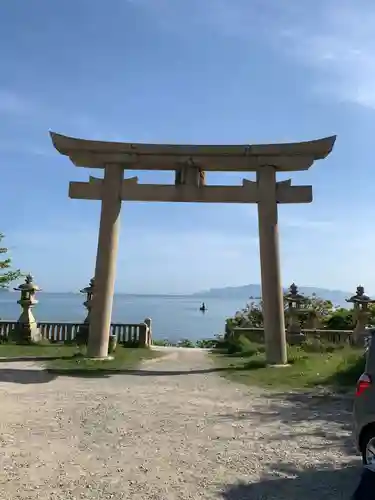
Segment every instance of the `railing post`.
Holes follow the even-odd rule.
[[[138,346],[142,348],[146,347],[147,345],[147,338],[148,326],[144,323],[139,325],[138,330],[139,334],[138,335]]]
[[[146,333],[145,346],[149,347],[150,346],[152,345],[152,322],[151,318],[145,318],[144,322],[146,325]]]

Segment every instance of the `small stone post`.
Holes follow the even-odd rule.
[[[145,317],[144,322],[147,326],[146,341],[145,345],[147,346],[151,346],[152,344],[152,322],[151,318],[146,318]]]
[[[33,281],[33,277],[29,274],[25,277],[25,282],[13,290],[21,292],[21,296],[17,303],[22,307],[22,312],[12,333],[12,336],[17,343],[36,343],[42,341],[42,337],[31,309],[39,302],[35,298],[35,293],[41,290]]]
[[[86,294],[86,299],[83,304],[87,310],[87,314],[82,325],[79,328],[77,335],[76,341],[79,346],[87,345],[89,333],[90,322],[91,316],[92,303],[95,281],[93,277],[90,281],[88,286],[80,290],[80,293]]]
[[[356,321],[356,325],[353,331],[352,343],[355,345],[359,345],[361,346],[365,344],[366,328],[368,320],[370,313],[368,310],[368,305],[375,303],[375,300],[372,299],[364,293],[364,286],[358,286],[356,290],[356,294],[345,301],[349,303],[353,303],[354,314],[353,315]]]
[[[295,283],[291,283],[293,284],[289,287],[289,291],[285,298],[288,304],[288,307],[286,313],[288,322],[287,331],[287,340],[289,344],[300,344],[304,340],[304,336],[301,330],[300,319],[300,315],[302,311],[302,305],[306,302],[306,298],[301,294],[298,293],[298,288]]]

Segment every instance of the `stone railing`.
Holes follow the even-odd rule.
[[[93,296],[95,295],[95,282],[94,278],[90,280],[90,285],[79,291],[86,296],[83,304],[87,312],[86,317],[83,321],[78,323],[74,322],[38,321],[34,318],[33,309],[38,302],[35,297],[36,292],[42,290],[33,282],[33,278],[30,274],[25,277],[25,283],[21,284],[15,289],[21,293],[21,297],[17,302],[21,307],[22,311],[18,321],[0,320],[0,341],[6,339],[14,330],[15,336],[20,336],[22,341],[29,342],[37,342],[44,339],[54,343],[73,342],[79,333],[86,338],[88,327],[90,323]],[[152,342],[151,318],[146,318],[143,323],[133,324],[111,323],[109,335],[117,337],[118,343],[126,345],[136,345],[142,347],[151,346]]]
[[[151,322],[146,319],[144,323],[136,324],[111,323],[110,334],[116,336],[119,343],[130,344],[137,344],[140,346],[150,346],[152,342]],[[45,322],[41,321],[36,323],[43,338],[55,343],[73,342],[82,324],[83,323],[59,322]],[[0,338],[7,338],[12,331],[16,328],[18,322],[14,321],[0,320]]]
[[[302,331],[307,340],[317,338],[323,341],[331,343],[338,344],[351,343],[352,333],[354,333],[350,330],[335,330],[313,329],[307,329]],[[253,342],[262,343],[264,342],[264,328],[233,328],[232,334],[235,338],[242,335],[244,336]]]

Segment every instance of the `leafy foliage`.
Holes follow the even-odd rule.
[[[311,329],[348,330],[353,330],[355,324],[355,320],[352,309],[340,308],[335,307],[331,301],[320,298],[314,294],[310,297],[306,296],[299,315],[302,328]],[[246,307],[239,311],[231,318],[227,318],[225,332],[227,337],[235,327],[244,328],[264,328],[262,306],[262,301],[258,302],[250,302]],[[370,314],[369,321],[370,324],[375,324],[375,305],[369,307]],[[288,303],[284,297],[284,309],[287,313]],[[287,324],[287,316],[285,319]]]
[[[187,347],[192,348],[194,347],[208,349],[217,348],[215,347],[221,346],[219,337],[212,339],[201,339],[196,341],[195,343],[189,339],[183,339],[177,342],[171,342],[166,339],[153,339],[153,346],[170,347]]]
[[[220,344],[220,340],[217,338],[215,339],[202,339],[197,341],[196,343],[196,347],[200,348],[209,349],[215,348]]]
[[[194,348],[195,346],[194,342],[188,339],[181,339],[183,340],[179,341],[177,345],[180,347],[190,348]]]
[[[7,289],[11,283],[21,277],[21,270],[12,270],[12,262],[10,257],[8,257],[3,260],[0,260],[0,289]],[[4,247],[0,247],[0,254],[8,254],[8,249]],[[0,235],[0,242],[3,240],[4,236],[1,232]]]
[[[225,333],[228,334],[236,327],[245,328],[263,328],[263,320],[262,303],[249,302],[242,310],[236,312],[235,316],[231,318],[227,318],[226,322]]]
[[[355,320],[353,316],[353,311],[345,308],[338,308],[331,314],[326,318],[324,324],[327,329],[336,330],[350,330],[354,329],[355,324]]]
[[[301,313],[300,317],[301,321],[301,326],[307,328],[318,328],[323,326],[325,319],[331,315],[334,311],[334,307],[331,301],[327,300],[321,298],[316,296],[317,295],[313,293],[311,297],[307,297],[303,307],[306,311]],[[284,304],[285,310],[287,306],[287,302],[284,298]]]

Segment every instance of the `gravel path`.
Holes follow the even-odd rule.
[[[293,499],[316,500],[349,498],[358,478],[359,459],[355,457],[350,440],[350,401],[338,398],[290,394],[274,394],[234,384],[220,377],[203,351],[172,350],[163,358],[145,362],[141,370],[105,378],[52,377],[33,363],[4,363],[0,365],[1,424],[0,445],[0,499],[5,500],[28,499],[53,500],[88,499],[230,499]]]

